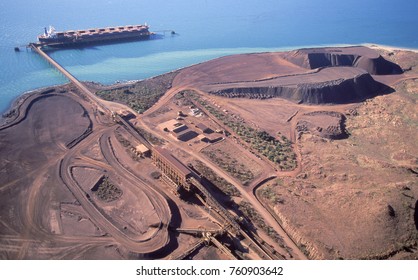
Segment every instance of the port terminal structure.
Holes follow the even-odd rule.
[[[28,46],[66,77],[70,82],[78,88],[83,98],[87,98],[89,102],[105,115],[110,116],[114,122],[123,126],[130,134],[151,151],[151,157],[156,167],[163,173],[161,178],[165,183],[174,187],[176,191],[183,190],[194,193],[197,197],[207,209],[212,209],[209,214],[219,221],[220,229],[213,232],[211,230],[191,229],[178,229],[178,232],[201,235],[202,239],[180,255],[168,257],[171,259],[182,259],[186,257],[203,244],[207,244],[211,243],[222,251],[233,260],[235,258],[234,254],[219,241],[216,237],[227,234],[234,238],[245,239],[247,244],[256,251],[262,259],[284,259],[284,257],[271,249],[269,246],[265,246],[260,238],[247,231],[245,225],[243,225],[239,219],[221,205],[206,188],[202,183],[200,175],[177,159],[167,150],[158,146],[154,146],[149,142],[127,121],[123,117],[109,109],[96,95],[68,71],[41,49],[43,44],[31,43]]]

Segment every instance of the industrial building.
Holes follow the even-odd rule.
[[[196,125],[196,129],[197,128],[203,133],[209,134],[213,133],[213,130],[204,124],[203,123],[199,123]]]
[[[192,171],[188,167],[183,164],[176,158],[167,150],[163,148],[159,147],[154,147],[152,150],[152,159],[154,163],[163,173],[166,176],[174,183],[178,186],[184,187],[188,191],[190,187],[188,180],[192,175]]]
[[[209,136],[201,134],[201,135],[198,136],[198,139],[203,142],[208,143],[215,143],[222,140],[223,139],[222,135],[220,135],[218,134]]]
[[[175,135],[176,139],[181,141],[186,142],[198,136],[199,134],[196,132],[192,130],[187,130],[183,132],[183,133]]]

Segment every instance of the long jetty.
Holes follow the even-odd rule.
[[[152,146],[141,133],[138,132],[130,123],[125,120],[119,115],[110,110],[97,96],[75,77],[68,71],[56,61],[50,57],[47,53],[42,50],[42,45],[34,43],[30,43],[28,46],[34,51],[44,58],[48,62],[67,78],[73,84],[94,104],[101,110],[106,114],[110,116],[117,122],[126,128],[129,133],[150,149]]]
[[[83,84],[69,72],[66,69],[53,59],[46,53],[42,50],[42,46],[38,44],[32,43],[30,43],[29,46],[30,48],[40,55],[60,72],[83,93],[101,109],[106,113],[107,113],[111,114],[112,112],[105,106],[102,103],[96,95],[92,92]]]

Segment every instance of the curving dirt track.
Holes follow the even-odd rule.
[[[89,214],[93,221],[103,230],[109,234],[119,243],[126,247],[131,251],[137,253],[149,253],[161,248],[168,243],[168,236],[167,227],[171,217],[168,205],[164,198],[158,193],[154,191],[142,183],[132,174],[125,171],[117,161],[110,146],[109,135],[114,129],[111,128],[92,135],[91,139],[86,139],[83,144],[67,153],[60,165],[60,176],[64,183],[70,190],[74,196],[81,205]],[[96,206],[82,189],[74,178],[71,172],[72,168],[82,165],[89,168],[90,164],[86,164],[82,161],[75,160],[80,149],[90,144],[90,141],[95,141],[100,134],[100,146],[103,154],[108,164],[112,167],[112,171],[124,177],[141,190],[149,199],[160,220],[159,225],[147,232],[147,234],[133,238],[124,233],[121,228],[114,225]]]
[[[0,259],[69,259],[92,258],[114,259],[130,257],[121,252],[136,253],[137,257],[160,250],[169,243],[168,226],[171,220],[171,213],[166,198],[160,193],[154,190],[133,174],[123,168],[116,158],[120,150],[112,150],[110,138],[114,138],[113,133],[118,126],[92,108],[90,104],[71,91],[64,94],[48,94],[34,93],[21,105],[18,117],[0,128],[0,222]],[[149,200],[152,209],[142,209],[143,205],[132,205],[137,212],[143,211],[151,214],[153,224],[144,232],[135,232],[128,234],[102,210],[109,206],[99,202],[95,197],[89,197],[74,178],[72,170],[77,167],[92,168],[110,176],[119,176],[123,182],[129,182],[124,187],[127,192],[143,196],[142,200]],[[100,145],[100,157],[106,160],[97,159],[83,153],[95,145]],[[130,220],[140,220],[144,218],[130,215]],[[63,204],[73,206],[64,211]],[[118,203],[124,203],[123,195]],[[76,235],[66,233],[75,231]],[[80,210],[71,212],[72,208]]]

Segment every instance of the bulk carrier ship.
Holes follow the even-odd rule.
[[[146,24],[142,25],[133,25],[113,27],[89,29],[85,30],[79,30],[73,31],[73,30],[61,32],[56,32],[54,28],[51,25],[48,30],[46,27],[44,33],[38,36],[38,41],[40,46],[62,47],[85,44],[91,44],[110,43],[116,41],[123,41],[148,39],[153,33],[149,31],[149,26]]]

